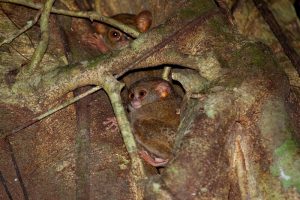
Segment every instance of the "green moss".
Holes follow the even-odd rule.
[[[297,188],[298,192],[300,192],[300,155],[299,146],[294,140],[290,139],[285,141],[282,145],[275,150],[275,163],[272,165],[271,170],[272,174],[279,177],[284,187],[287,188],[293,186]]]
[[[292,153],[292,152],[295,153],[298,147],[298,144],[294,141],[290,139],[291,140],[287,140],[283,145],[276,149],[275,154],[278,156],[284,156],[287,152]]]
[[[106,53],[108,54],[102,54],[98,56],[91,61],[90,62],[88,65],[89,68],[96,68],[101,60],[107,60],[110,56],[111,58],[111,53]],[[120,52],[116,50],[115,52],[114,50],[114,54],[116,54]]]
[[[134,50],[136,52],[140,52],[142,46],[145,45],[146,41],[144,40],[144,36],[143,38],[139,38],[138,40],[133,40],[135,41],[131,42],[130,46],[132,50]]]
[[[241,67],[245,67],[254,70],[258,70],[266,66],[266,64],[268,60],[266,53],[263,50],[258,44],[254,43],[247,43],[247,44],[243,46],[240,50],[235,52],[234,55],[234,56],[231,61],[231,65],[229,66],[236,66],[236,62],[237,64],[238,62]]]

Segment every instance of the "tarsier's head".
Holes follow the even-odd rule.
[[[166,100],[170,98],[174,97],[174,91],[172,85],[168,82],[160,78],[156,78],[152,77],[154,78],[149,78],[140,80],[132,84],[129,89],[129,97],[128,95],[129,101],[129,106],[133,109],[138,109],[145,105],[150,104],[154,102]]]
[[[126,47],[132,39],[132,38],[123,32],[113,27],[98,23],[96,23],[95,27],[97,32],[101,34],[103,37],[108,48],[112,50],[118,50]],[[120,14],[113,16],[112,17],[112,18],[129,26],[130,26],[138,31],[142,33],[147,31],[150,27],[152,22],[152,16],[151,12],[145,10],[141,12],[137,15],[127,14]]]

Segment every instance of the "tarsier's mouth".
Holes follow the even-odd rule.
[[[142,105],[142,104],[138,102],[131,102],[131,106],[135,109],[137,109],[143,106]]]
[[[168,163],[169,159],[165,159],[158,157],[155,155],[145,150],[141,150],[143,151],[139,151],[139,153],[140,157],[146,161],[146,162],[155,167],[159,167],[164,166]]]

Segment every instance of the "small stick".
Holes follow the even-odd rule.
[[[43,58],[48,46],[49,40],[49,22],[50,12],[53,4],[55,0],[47,0],[42,10],[42,13],[40,19],[41,39],[34,52],[32,56],[30,64],[25,68],[22,68],[21,74],[26,73],[27,75],[31,75],[39,66],[40,63]]]
[[[1,47],[4,43],[5,44],[12,42],[12,41],[23,33],[30,29],[32,26],[36,24],[41,14],[41,10],[39,10],[33,20],[27,21],[27,24],[25,26],[11,34],[10,37],[7,38],[3,40],[0,44]]]
[[[62,109],[86,96],[95,92],[96,91],[100,90],[101,88],[100,86],[96,86],[85,92],[65,102],[59,106],[55,108],[51,109],[44,113],[28,121],[23,125],[15,129],[9,133],[5,135],[2,135],[0,139],[4,137],[8,136],[12,134],[14,134],[22,130],[39,121],[45,118]]]

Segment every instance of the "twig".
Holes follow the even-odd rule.
[[[27,191],[21,175],[16,159],[14,154],[13,149],[8,137],[6,137],[5,139],[6,145],[7,143],[8,150],[10,154],[13,165],[16,172],[17,177],[21,187],[23,194],[25,200],[29,200],[28,193]]]
[[[22,54],[19,50],[12,45],[10,45],[10,48],[17,52],[17,54],[18,54],[22,57],[27,61],[29,62],[30,61],[29,58],[28,58]]]
[[[299,76],[300,74],[300,57],[293,47],[292,46],[289,40],[285,34],[272,13],[268,7],[267,3],[265,1],[261,0],[253,0],[254,3],[256,7],[259,11],[262,16],[277,39],[281,45],[285,54],[286,54],[297,71]]]
[[[11,42],[20,35],[30,29],[38,20],[40,16],[41,12],[41,11],[40,9],[36,15],[33,20],[27,21],[27,24],[22,28],[16,31],[10,35],[11,36],[3,40],[0,44],[1,47],[4,44],[10,43]]]
[[[13,200],[12,196],[9,190],[5,179],[0,169],[0,180],[5,190],[7,195],[10,200]]]
[[[117,28],[131,36],[131,37],[136,38],[138,37],[140,33],[136,30],[118,21],[108,17],[100,15],[99,13],[92,11],[88,12],[82,11],[71,11],[62,9],[52,8],[51,13],[59,14],[69,16],[84,18],[89,18],[92,22],[93,20],[102,22],[110,25]],[[0,2],[12,3],[25,6],[31,8],[36,9],[40,9],[44,6],[43,5],[22,0],[0,0]]]
[[[45,53],[48,46],[49,40],[49,18],[51,9],[53,4],[55,0],[47,0],[43,9],[42,12],[40,20],[41,35],[41,39],[37,47],[36,48],[31,60],[30,64],[25,68],[22,68],[21,72],[19,73],[22,74],[31,75],[38,67]]]
[[[94,87],[82,94],[75,97],[65,102],[59,106],[55,108],[51,109],[44,113],[28,121],[23,125],[15,129],[9,133],[2,135],[1,135],[0,139],[9,135],[14,134],[22,130],[39,121],[45,118],[62,109],[86,96],[95,92],[101,89],[101,87],[99,86],[95,86],[97,87]]]
[[[2,6],[0,6],[2,11],[10,21],[11,22],[19,29],[22,27],[20,26],[12,19],[11,18],[6,12],[5,9],[4,10]],[[34,47],[34,45],[30,37],[27,32],[24,32],[27,36],[30,42],[32,47]],[[28,60],[30,59],[25,58]],[[22,56],[24,57],[23,54]]]

